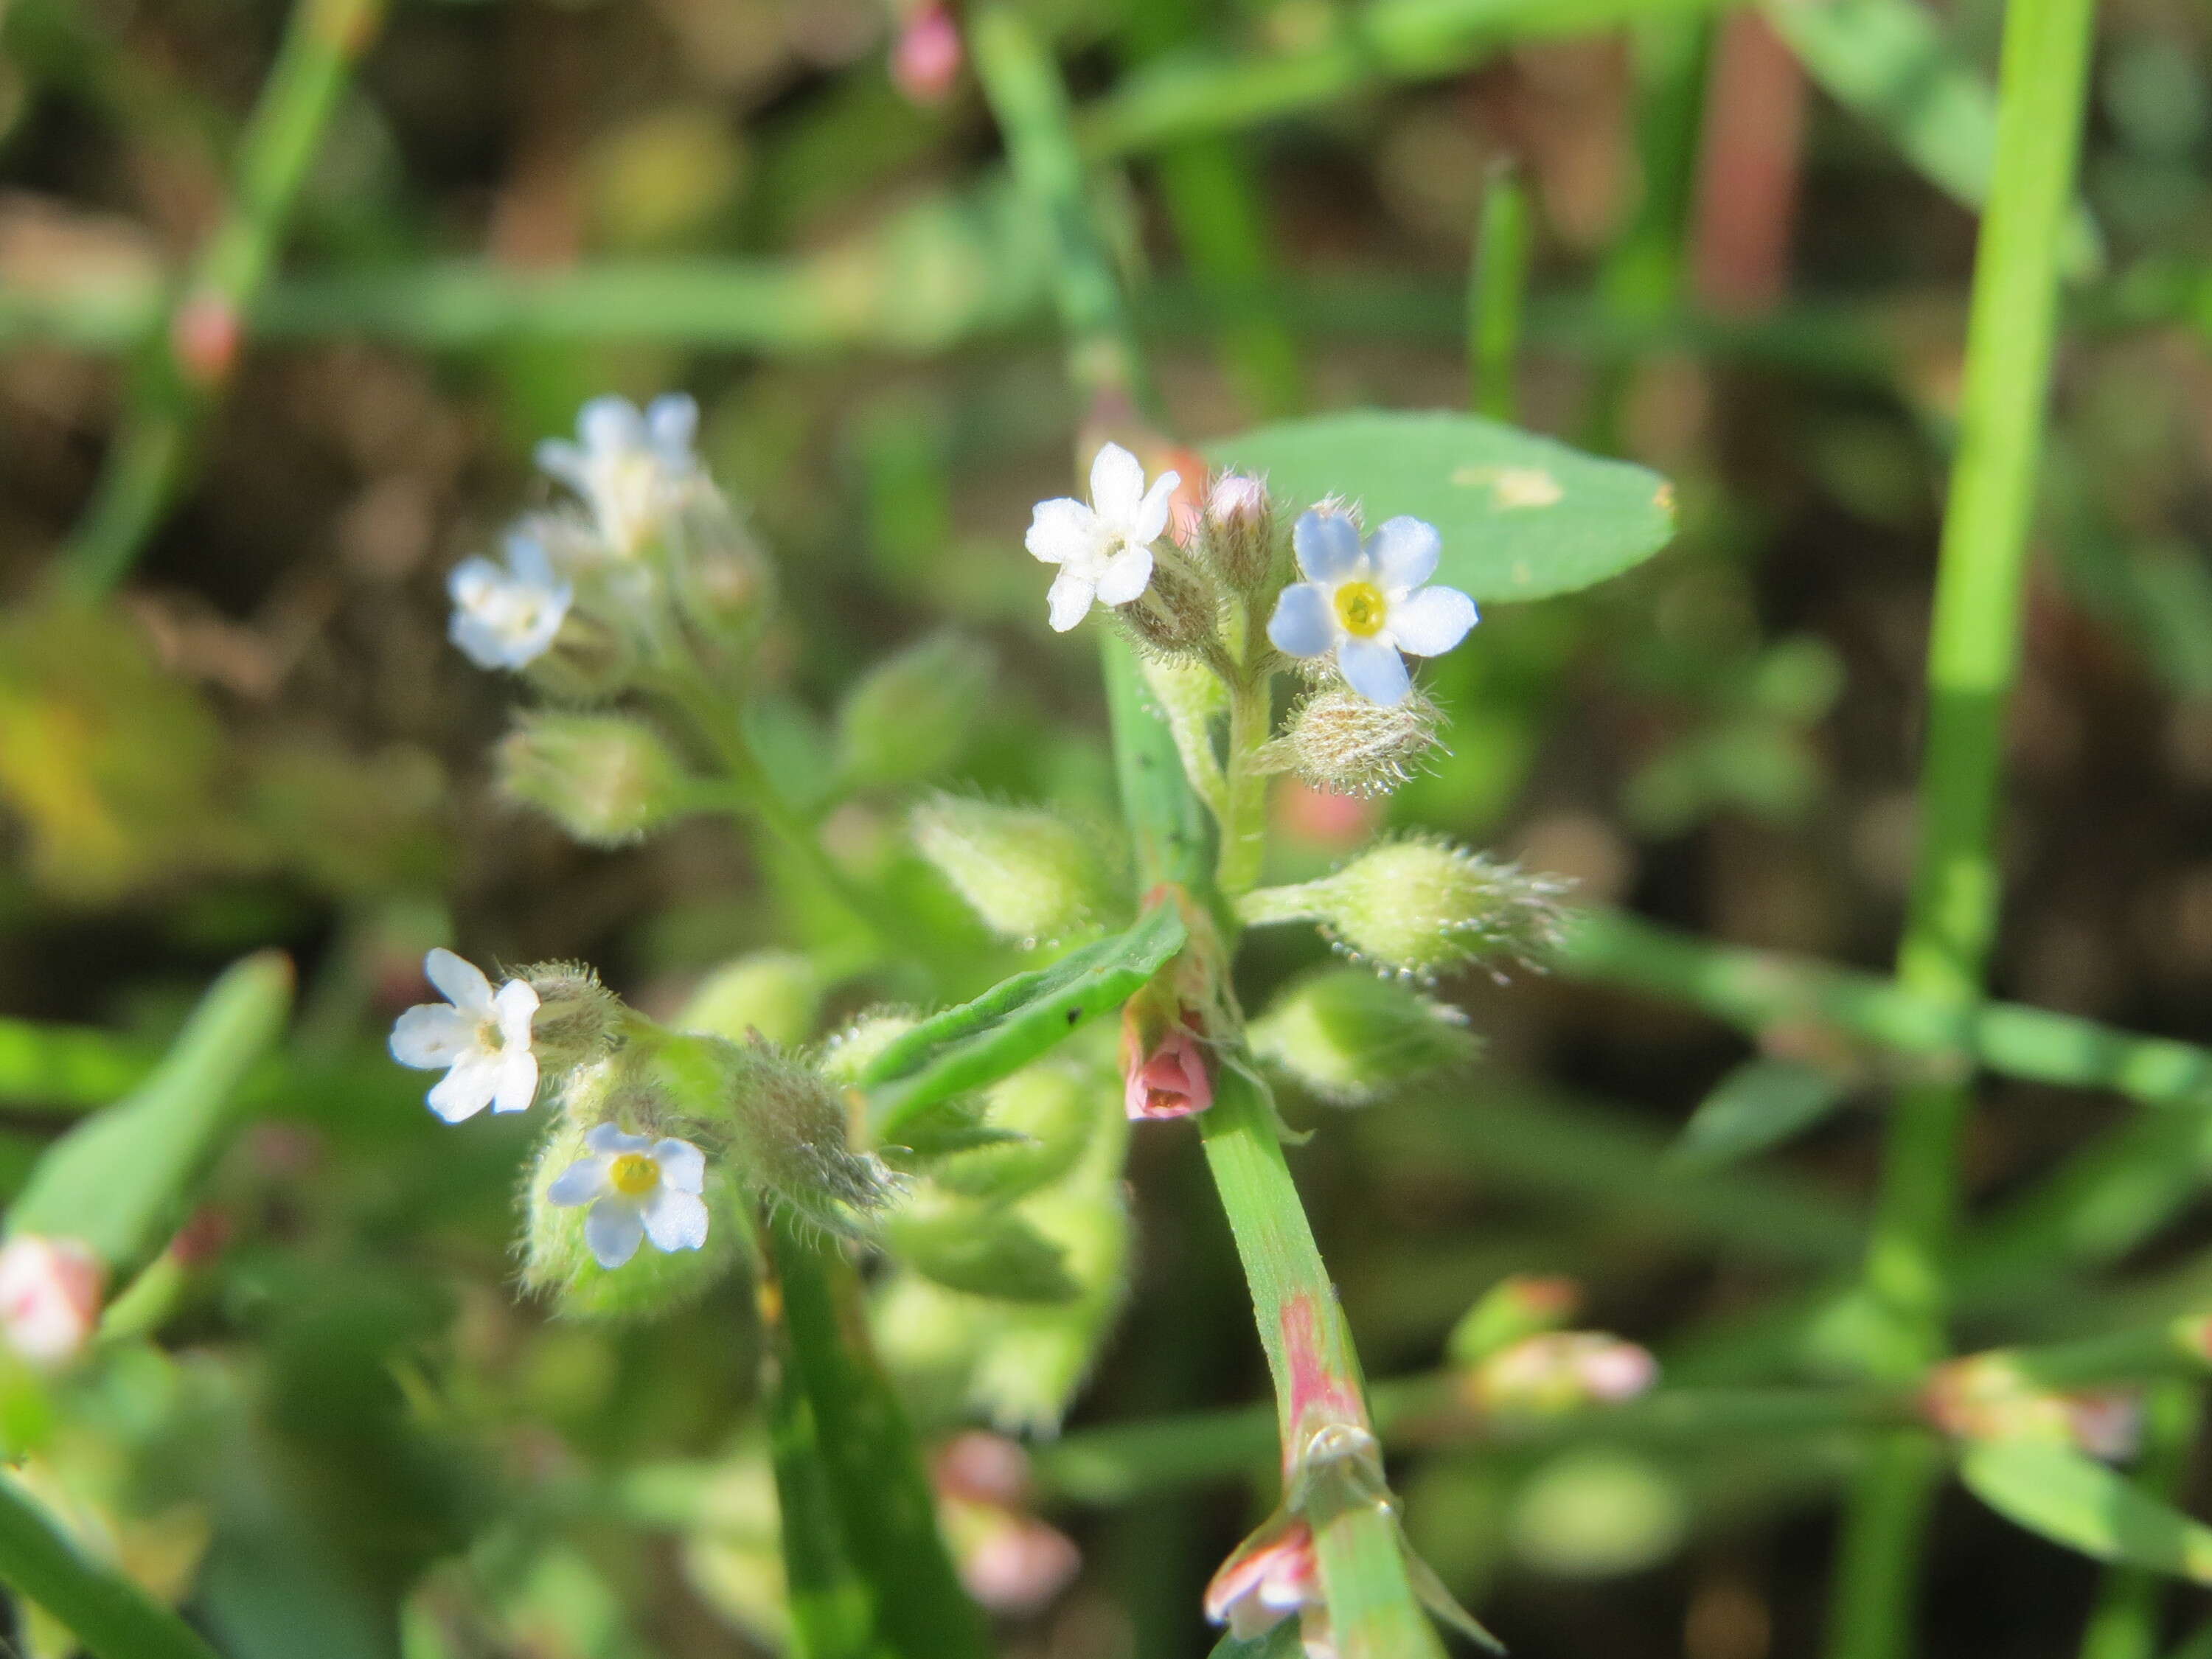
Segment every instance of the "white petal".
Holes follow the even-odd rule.
[[[532,1019],[541,1003],[538,994],[527,981],[514,978],[505,982],[492,1000],[501,1040],[509,1050],[528,1050],[531,1042]]]
[[[1298,564],[1304,574],[1314,581],[1326,584],[1340,581],[1361,568],[1364,560],[1358,532],[1348,516],[1309,511],[1300,515],[1293,526],[1293,544]]]
[[[616,1123],[610,1121],[594,1125],[585,1135],[586,1145],[595,1152],[611,1156],[647,1150],[651,1144],[647,1137],[626,1134]]]
[[[1454,649],[1479,619],[1475,603],[1461,591],[1443,586],[1430,586],[1391,605],[1387,627],[1400,649],[1418,656],[1432,657]]]
[[[518,532],[509,534],[505,539],[505,551],[507,565],[516,579],[532,587],[551,589],[557,585],[554,569],[544,546],[533,537]]]
[[[1339,667],[1353,690],[1377,706],[1392,707],[1402,702],[1410,690],[1410,677],[1396,648],[1382,640],[1353,638],[1342,640],[1337,651]]]
[[[576,432],[586,450],[594,455],[647,447],[647,432],[637,408],[623,397],[609,395],[590,399],[579,412]]]
[[[1063,569],[1052,584],[1048,592],[1049,623],[1054,631],[1066,632],[1075,627],[1089,611],[1096,593],[1096,585],[1091,578],[1073,569]]]
[[[507,574],[491,561],[478,555],[465,560],[448,574],[448,595],[457,605],[470,609],[481,605],[506,583]]]
[[[501,1073],[497,1057],[474,1051],[460,1059],[428,1095],[428,1104],[434,1113],[447,1122],[457,1122],[474,1115],[490,1104],[500,1086]]]
[[[1158,539],[1166,529],[1171,509],[1171,499],[1180,483],[1179,473],[1170,471],[1161,475],[1145,495],[1133,514],[1131,532],[1132,539],[1139,544],[1148,544]]]
[[[539,1066],[537,1057],[527,1051],[503,1050],[498,1060],[498,1082],[492,1109],[496,1113],[510,1113],[526,1110],[533,1102],[539,1079]]]
[[[635,1255],[644,1235],[644,1224],[638,1207],[632,1203],[602,1197],[586,1215],[585,1239],[596,1261],[608,1271],[621,1267]]]
[[[1134,519],[1145,494],[1144,468],[1133,453],[1118,445],[1109,442],[1096,455],[1090,474],[1091,504],[1101,518],[1118,526],[1127,526]]]
[[[541,441],[536,447],[533,457],[538,469],[581,495],[588,492],[588,477],[585,452],[577,444],[565,440],[551,439]]]
[[[508,667],[509,645],[505,635],[474,612],[458,609],[449,621],[449,640],[477,666],[489,671]]]
[[[647,1232],[657,1248],[664,1251],[699,1249],[705,1243],[708,1227],[708,1211],[702,1198],[664,1185],[655,1192],[645,1206],[642,1219]]]
[[[1399,516],[1384,522],[1372,538],[1368,551],[1385,589],[1395,595],[1418,587],[1430,580],[1437,568],[1441,546],[1440,534],[1433,526],[1412,516]]]
[[[575,1160],[547,1187],[546,1200],[557,1206],[568,1207],[586,1203],[599,1196],[604,1189],[610,1159],[601,1155]]]
[[[1322,655],[1332,647],[1335,631],[1330,616],[1328,595],[1322,587],[1310,582],[1288,586],[1280,595],[1268,626],[1268,637],[1276,648],[1291,656],[1307,658]]]
[[[680,1139],[667,1138],[655,1143],[651,1152],[659,1169],[662,1179],[666,1185],[681,1193],[697,1194],[703,1190],[705,1160],[701,1149]]]
[[[1096,546],[1096,516],[1087,505],[1070,498],[1057,498],[1037,503],[1024,544],[1030,553],[1042,562],[1052,564],[1080,563],[1090,558]]]
[[[688,462],[696,438],[699,411],[696,401],[686,393],[669,393],[654,399],[646,410],[646,421],[654,446],[670,463]]]
[[[1096,584],[1097,600],[1109,606],[1127,604],[1142,594],[1149,583],[1155,561],[1148,547],[1134,544],[1106,561]]]
[[[424,970],[427,980],[457,1008],[482,1018],[492,1013],[492,993],[487,978],[471,963],[445,948],[434,948],[425,955]]]
[[[396,1020],[388,1042],[392,1057],[403,1065],[422,1069],[441,1069],[451,1066],[463,1054],[475,1049],[480,1021],[446,1003],[416,1005],[403,1012]]]

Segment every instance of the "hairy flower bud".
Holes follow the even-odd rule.
[[[766,616],[775,595],[774,568],[730,501],[702,477],[692,479],[668,526],[674,595],[684,615],[710,636],[732,641],[750,635]]]
[[[1248,1030],[1255,1052],[1321,1098],[1342,1105],[1366,1104],[1389,1092],[1472,1059],[1479,1046],[1461,1011],[1354,968],[1329,967],[1306,974],[1285,989]]]
[[[604,1058],[617,1042],[624,1012],[621,1000],[602,984],[595,969],[581,963],[549,962],[520,970],[513,976],[529,984],[539,1000],[530,1023],[531,1048],[546,1077],[553,1077]]]
[[[931,1172],[940,1187],[967,1196],[1001,1202],[1020,1197],[1065,1176],[1081,1157],[1099,1115],[1097,1098],[1081,1070],[1048,1062],[1016,1073],[990,1090],[982,1121],[992,1129],[1013,1133],[1021,1139],[955,1153],[938,1164]]]
[[[1413,776],[1437,744],[1443,714],[1430,699],[1416,689],[1395,705],[1378,705],[1346,688],[1332,688],[1310,694],[1291,713],[1284,735],[1267,746],[1267,759],[1312,787],[1333,793],[1370,798],[1390,793]]]
[[[637,652],[626,633],[604,618],[583,610],[571,609],[549,647],[528,664],[522,672],[535,687],[554,699],[570,703],[598,703],[614,697],[630,686],[637,669]]]
[[[892,1193],[890,1176],[876,1158],[850,1149],[844,1093],[832,1079],[802,1060],[763,1041],[744,1044],[714,1042],[732,1154],[748,1181],[766,1197],[827,1231],[849,1233],[882,1208]]]
[[[1270,595],[1281,586],[1288,571],[1284,544],[1279,535],[1274,507],[1263,482],[1249,476],[1229,471],[1219,476],[1210,489],[1199,524],[1196,544],[1200,555],[1233,590],[1248,596]]]
[[[901,1010],[880,1008],[866,1011],[830,1041],[822,1056],[821,1068],[826,1077],[846,1086],[856,1085],[871,1064],[891,1044],[914,1029],[919,1022],[915,1015]]]
[[[664,741],[648,727],[624,715],[534,711],[522,715],[515,730],[498,745],[495,759],[501,788],[512,799],[539,808],[572,836],[589,846],[611,847],[635,841],[682,811],[693,793],[693,785]]]
[[[1027,944],[1057,939],[1092,924],[1110,909],[1116,888],[1102,837],[1045,810],[1004,806],[969,798],[940,795],[915,809],[910,827],[916,846],[994,933]]]
[[[1456,1367],[1471,1367],[1532,1335],[1559,1328],[1579,1312],[1583,1299],[1582,1287],[1574,1279],[1559,1276],[1516,1274],[1501,1280],[1483,1295],[1455,1325],[1446,1339],[1447,1357]]]
[[[1526,874],[1517,867],[1427,836],[1413,836],[1374,847],[1329,877],[1292,887],[1259,890],[1239,901],[1240,914],[1253,925],[1306,919],[1319,922],[1342,950],[1386,971],[1426,979],[1477,962],[1536,963],[1558,944],[1563,918],[1560,900],[1570,884],[1559,878]]]
[[[1222,598],[1211,574],[1179,555],[1163,549],[1156,558],[1151,582],[1145,592],[1132,603],[1119,607],[1115,613],[1143,648],[1172,659],[1199,656],[1218,636]]]
[[[681,1028],[741,1041],[753,1032],[780,1044],[804,1043],[814,1032],[824,990],[821,973],[808,958],[789,951],[767,950],[735,959],[711,973],[697,986],[677,1022]]]
[[[988,650],[957,635],[945,632],[907,647],[872,668],[851,688],[839,712],[836,771],[848,787],[877,787],[910,782],[941,772],[958,757],[989,690],[994,665]]]

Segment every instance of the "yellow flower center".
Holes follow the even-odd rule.
[[[1388,605],[1381,590],[1370,582],[1355,580],[1340,584],[1335,591],[1334,605],[1340,623],[1348,633],[1361,638],[1370,637],[1381,630],[1387,616]]]
[[[653,1190],[659,1182],[659,1171],[656,1161],[641,1152],[627,1152],[617,1156],[610,1164],[607,1176],[610,1185],[617,1192],[630,1197],[641,1196]]]

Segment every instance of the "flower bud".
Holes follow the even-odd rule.
[[[1565,1276],[1511,1275],[1494,1285],[1458,1321],[1446,1340],[1447,1357],[1455,1366],[1471,1367],[1530,1336],[1559,1328],[1579,1311],[1583,1298],[1580,1285]]]
[[[680,1029],[741,1041],[754,1032],[778,1044],[802,1044],[814,1033],[823,996],[823,976],[810,960],[791,951],[767,950],[735,959],[711,973],[695,989],[677,1022]]]
[[[1538,1415],[1563,1413],[1595,1405],[1620,1403],[1646,1392],[1658,1378],[1657,1363],[1645,1348],[1601,1332],[1553,1332],[1529,1335],[1482,1360],[1467,1376],[1464,1388],[1470,1404],[1484,1413]]]
[[[1396,705],[1381,706],[1345,688],[1332,688],[1310,694],[1291,714],[1284,736],[1267,745],[1267,758],[1280,769],[1291,770],[1311,787],[1338,794],[1369,798],[1390,793],[1421,768],[1431,751],[1439,746],[1437,734],[1443,716],[1434,703],[1416,688]]]
[[[1328,878],[1293,887],[1259,890],[1239,901],[1240,915],[1253,925],[1304,919],[1317,921],[1343,951],[1385,971],[1425,979],[1479,961],[1539,963],[1559,942],[1563,919],[1559,901],[1570,884],[1559,878],[1526,875],[1516,866],[1428,837],[1413,836],[1375,847]]]
[[[891,1194],[890,1177],[876,1158],[850,1149],[845,1100],[839,1087],[822,1073],[764,1041],[744,1044],[714,1043],[726,1073],[721,1084],[729,1112],[732,1158],[762,1194],[829,1231],[848,1233],[883,1207]]]
[[[562,1316],[591,1320],[641,1320],[664,1316],[696,1301],[739,1263],[746,1226],[742,1200],[723,1160],[708,1159],[703,1197],[711,1217],[703,1247],[674,1251],[645,1249],[615,1269],[601,1267],[586,1243],[587,1207],[551,1203],[548,1189],[572,1166],[592,1155],[585,1140],[593,1122],[573,1113],[560,1119],[539,1148],[526,1185],[523,1278],[524,1286],[550,1299]]]
[[[684,616],[710,636],[733,641],[750,635],[766,617],[775,592],[772,565],[731,502],[702,477],[692,478],[667,528],[674,594]]]
[[[883,1243],[895,1258],[939,1285],[970,1294],[1008,1302],[1060,1304],[1074,1301],[1081,1288],[1066,1271],[1062,1252],[1014,1211],[939,1194],[924,1193],[918,1195],[882,1223]]]
[[[1360,1105],[1474,1057],[1479,1045],[1461,1011],[1357,969],[1335,967],[1310,972],[1287,988],[1248,1030],[1253,1050],[1314,1094],[1339,1105]]]
[[[2010,1352],[1998,1351],[1956,1358],[1936,1368],[1923,1393],[1923,1412],[1937,1429],[1960,1439],[2033,1441],[2073,1447],[2097,1458],[2117,1459],[2131,1455],[2141,1431],[2140,1396],[2117,1390],[2062,1393],[2042,1386]]]
[[[1001,1202],[1023,1196],[1066,1176],[1081,1157],[1098,1116],[1098,1103],[1083,1073],[1072,1068],[1048,1063],[1018,1072],[991,1089],[982,1121],[992,1129],[1016,1133],[1019,1139],[956,1153],[939,1163],[931,1173],[938,1184],[956,1194]]]
[[[602,702],[615,696],[630,686],[637,668],[637,652],[626,633],[604,618],[572,607],[550,647],[525,667],[524,675],[534,686],[553,699],[571,703]]]
[[[909,782],[939,773],[958,758],[989,690],[993,667],[989,652],[971,641],[947,632],[913,645],[874,666],[850,690],[838,714],[837,775],[849,787],[878,787]]]
[[[1218,637],[1222,599],[1210,574],[1164,547],[1158,552],[1149,586],[1135,601],[1118,607],[1115,612],[1141,647],[1149,652],[1172,658],[1194,658]]]
[[[856,1086],[871,1065],[890,1046],[915,1028],[919,1022],[912,1013],[890,1009],[874,1009],[866,1012],[830,1041],[822,1056],[821,1067],[825,1076],[841,1085]]]
[[[1284,544],[1279,540],[1275,509],[1264,483],[1250,476],[1230,472],[1220,475],[1211,487],[1200,522],[1197,544],[1201,556],[1232,589],[1249,596],[1273,593],[1282,586],[1285,574]]]
[[[74,1361],[85,1347],[99,1322],[106,1278],[106,1267],[89,1248],[73,1240],[26,1233],[11,1237],[0,1250],[0,1337],[19,1358],[39,1369],[61,1369]]]
[[[1003,806],[973,799],[940,795],[915,809],[910,827],[916,846],[994,933],[1028,944],[1055,940],[1091,925],[1111,908],[1115,886],[1102,837],[1044,810]]]
[[[642,724],[622,715],[537,712],[523,714],[515,731],[500,743],[495,757],[501,788],[512,799],[538,807],[575,839],[591,846],[611,847],[636,841],[684,810],[694,787],[663,739]]]
[[[555,1077],[602,1059],[616,1044],[624,1012],[621,1000],[604,987],[595,969],[581,963],[550,962],[522,969],[513,976],[529,984],[539,1000],[531,1019],[530,1046],[546,1077]]]
[[[1231,1641],[1254,1643],[1285,1619],[1310,1613],[1327,1616],[1316,1547],[1310,1523],[1303,1518],[1285,1516],[1274,1521],[1246,1540],[1217,1571],[1205,1593],[1203,1607],[1209,1621],[1227,1626]]]

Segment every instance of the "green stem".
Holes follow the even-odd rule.
[[[0,1471],[0,1582],[48,1613],[74,1634],[94,1659],[219,1659],[214,1650],[175,1613],[155,1601],[128,1577],[86,1554],[50,1517],[13,1475]]]
[[[1483,196],[1469,289],[1469,360],[1473,407],[1480,413],[1506,423],[1516,421],[1518,410],[1516,371],[1532,252],[1532,222],[1527,188],[1510,161],[1492,169]]]
[[[1272,699],[1267,675],[1247,676],[1231,684],[1219,856],[1214,880],[1220,894],[1232,901],[1256,886],[1263,870],[1267,842],[1266,813],[1269,775],[1255,765],[1258,750],[1270,738],[1273,719]]]
[[[1999,909],[1998,866],[1994,847],[2005,701],[2016,672],[2027,537],[2055,330],[2060,251],[2074,182],[2094,0],[2013,0],[2006,16],[1996,168],[1975,266],[1958,457],[1940,555],[1929,668],[1929,731],[1921,776],[1922,845],[1897,971],[1900,988],[1964,1012],[1977,1002]],[[1969,1102],[1963,1080],[1911,1087],[1901,1094],[1890,1123],[1864,1280],[1870,1304],[1883,1318],[1868,1359],[1877,1376],[1896,1376],[1924,1364],[1944,1346],[1944,1263],[1957,1209],[1957,1143]],[[1832,1659],[1888,1659],[1909,1652],[1925,1519],[1942,1466],[1923,1438],[1892,1440],[1860,1475],[1848,1513],[1828,1640]]]
[[[125,575],[166,512],[188,467],[194,440],[230,370],[240,335],[271,266],[320,139],[380,18],[380,0],[296,0],[278,54],[240,143],[228,211],[203,246],[176,297],[147,338],[128,410],[81,525],[62,557],[65,579],[84,592],[106,592]]]

